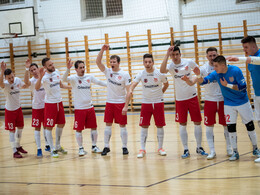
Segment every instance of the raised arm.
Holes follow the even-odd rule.
[[[126,115],[128,110],[128,106],[134,90],[135,88],[138,84],[138,82],[134,82],[134,80],[131,85],[126,86],[126,88],[127,92],[125,105],[123,109],[122,110],[122,115]]]
[[[30,73],[29,68],[31,64],[31,63],[30,59],[27,59],[25,63],[25,69],[24,82],[27,88],[28,87],[31,85],[31,84],[30,79],[29,81],[30,75]]]
[[[67,69],[64,74],[63,77],[63,81],[66,82],[67,82],[68,75],[73,64],[74,63],[70,60],[72,59],[69,59],[67,65]]]
[[[170,46],[168,49],[166,54],[161,65],[160,70],[161,73],[167,73],[168,72],[167,68],[167,64],[168,60],[169,57],[174,48],[174,46]]]
[[[41,82],[43,77],[45,73],[45,69],[44,68],[40,68],[39,73],[40,71],[40,76],[35,85],[35,89],[38,90],[39,90],[41,86]]]
[[[0,87],[3,88],[5,87],[4,82],[4,72],[6,68],[6,62],[5,64],[3,60],[1,63],[1,67],[0,82]]]
[[[98,85],[102,86],[107,87],[107,83],[98,79],[93,76],[93,78],[92,82]]]
[[[260,65],[260,57],[253,57],[255,56],[247,57],[240,57],[230,56],[226,58],[228,61],[236,61],[234,62],[238,61],[247,63],[256,65]]]
[[[99,53],[98,54],[96,61],[96,65],[97,63],[99,70],[100,68],[100,71],[104,72],[105,70],[105,66],[102,62],[102,60],[103,54],[105,50],[109,50],[109,45],[103,45]]]

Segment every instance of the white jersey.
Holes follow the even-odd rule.
[[[181,59],[181,63],[179,64],[174,64],[173,62],[168,65],[167,68],[174,79],[175,83],[176,96],[176,100],[180,101],[190,99],[196,96],[197,95],[195,86],[189,86],[186,82],[181,79],[181,77],[185,75],[189,78],[191,79],[192,77],[192,72],[191,72],[195,67],[199,67],[198,66],[193,60],[187,59]]]
[[[4,82],[5,87],[4,88],[4,93],[6,98],[6,102],[5,107],[7,110],[12,111],[19,109],[21,107],[20,102],[20,88],[21,88],[25,85],[23,81],[20,78],[16,77],[14,78],[14,82],[13,84],[9,84],[9,83],[6,79]]]
[[[131,84],[131,80],[130,75],[126,72],[120,69],[118,72],[115,72],[110,68],[105,67],[105,71],[103,72],[105,75],[107,79],[107,102],[110,103],[125,103],[126,93],[126,86],[130,85]]]
[[[71,84],[72,88],[74,103],[74,108],[77,109],[88,109],[92,107],[93,107],[91,97],[91,83],[94,83],[102,86],[106,86],[106,83],[101,81],[97,79],[92,75],[89,75],[87,74],[81,77],[74,75],[67,77],[67,81]]]
[[[39,90],[36,90],[35,87],[36,83],[38,79],[37,79],[34,77],[33,76],[30,80],[31,84],[30,88],[33,93],[32,108],[35,109],[43,109],[44,107],[45,90],[44,89],[42,85],[41,86]]]
[[[61,82],[60,74],[58,70],[53,71],[55,72],[49,73],[46,72],[44,76],[43,77],[41,82],[44,88],[46,93],[45,98],[45,103],[58,103],[62,101],[62,99],[60,89],[60,80]]]
[[[210,101],[224,101],[224,99],[222,95],[221,90],[216,80],[215,82],[214,82],[204,85],[205,89],[205,100]],[[212,72],[214,71],[214,67],[212,66],[211,66],[208,62],[201,67],[200,66],[200,70],[202,77],[206,77],[207,76]]]
[[[146,70],[140,71],[134,79],[134,83],[135,82],[139,83],[141,80],[142,84],[142,88],[143,98],[142,103],[157,103],[165,101],[163,100],[162,83],[166,83],[167,82],[167,78],[165,74],[160,73],[160,71],[156,69],[151,73],[148,73]]]

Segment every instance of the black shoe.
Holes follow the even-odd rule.
[[[105,147],[102,152],[101,155],[103,156],[104,155],[108,155],[106,154],[110,152],[110,148],[106,147]]]
[[[45,147],[45,151],[46,151],[50,152],[51,150],[49,145],[46,145]]]
[[[123,155],[125,155],[129,154],[128,149],[126,148],[122,148],[123,152]]]

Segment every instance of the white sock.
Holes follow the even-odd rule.
[[[196,140],[197,144],[197,148],[200,148],[201,147],[202,139],[202,129],[201,125],[194,125],[194,133]]]
[[[41,144],[40,135],[40,131],[35,130],[34,132],[36,144],[37,145],[37,149],[41,149]]]
[[[120,127],[120,131],[121,129],[120,133],[122,142],[122,146],[123,148],[127,148],[128,134],[126,127]]]
[[[186,126],[184,126],[180,125],[179,127],[181,140],[184,148],[184,150],[188,150],[188,136],[186,128]]]
[[[46,129],[43,128],[43,131],[45,143],[46,146],[49,145],[47,141],[46,133]]]
[[[233,149],[234,152],[237,152],[237,132],[234,132],[230,133],[229,131],[230,142],[231,140],[231,145]]]
[[[164,128],[157,128],[157,133],[158,145],[158,149],[161,149],[163,147],[164,133]]]
[[[11,146],[13,150],[13,153],[17,152],[15,140],[15,133],[13,131],[9,131],[9,139]]]
[[[224,126],[224,136],[226,141],[226,145],[227,149],[231,149],[231,145],[230,138],[227,126]]]
[[[207,126],[206,127],[206,134],[207,140],[211,153],[214,153],[215,152],[214,143],[214,137],[213,128],[215,127]]]
[[[79,148],[80,148],[84,147],[82,146],[83,144],[82,145],[83,141],[82,132],[80,132],[76,131],[76,138]]]
[[[96,146],[98,134],[97,130],[91,130],[91,134],[92,146]]]
[[[141,128],[141,141],[140,139],[141,145],[141,149],[144,150],[145,150],[145,147],[148,134],[148,128]]]
[[[19,129],[17,128],[15,132],[15,139],[16,147],[19,148],[21,146],[20,143],[22,135],[22,130],[24,129]]]
[[[105,128],[104,135],[104,139],[105,147],[108,147],[109,149],[109,144],[112,132],[112,126],[106,126]]]
[[[253,150],[257,148],[257,137],[255,129],[254,131],[248,131],[248,135],[250,139],[253,146]]]
[[[55,150],[53,143],[52,130],[46,130],[46,133],[47,141],[51,149],[51,151]]]
[[[60,141],[63,129],[63,128],[56,127],[56,150],[60,148],[61,148]]]

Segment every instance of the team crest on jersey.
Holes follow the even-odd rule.
[[[113,76],[112,72],[110,75],[111,79]]]
[[[178,69],[174,69],[176,73],[178,73]]]
[[[229,77],[229,81],[232,82],[234,81],[234,77]]]
[[[49,82],[53,82],[53,79],[52,78],[48,79],[51,81]]]
[[[87,82],[90,83],[90,79],[87,79]]]
[[[57,75],[58,80],[59,78],[59,76]]]
[[[78,80],[79,84],[81,84],[83,82],[80,80]]]
[[[158,82],[158,78],[154,78],[154,82]]]
[[[121,80],[123,78],[120,76],[118,76],[118,79]]]
[[[146,79],[144,79],[144,82],[147,83],[149,81]]]
[[[189,67],[187,65],[186,67],[185,65],[185,69],[187,72]]]
[[[18,83],[17,87],[19,88],[20,86]]]
[[[11,90],[15,89],[13,88],[15,87],[11,86]]]

